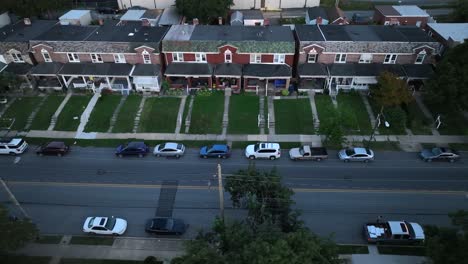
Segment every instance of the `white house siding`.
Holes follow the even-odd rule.
[[[123,9],[125,8],[129,8],[133,6],[140,6],[145,7],[149,9],[153,9],[157,8],[158,9],[162,9],[167,8],[173,5],[175,5],[175,0],[117,0],[119,5],[119,8]]]

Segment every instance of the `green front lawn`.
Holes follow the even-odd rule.
[[[215,93],[215,94],[207,96],[203,96],[199,95],[195,97],[191,117],[191,122],[189,132],[193,134],[221,134],[222,130],[222,122],[224,110],[224,95],[219,94]]]
[[[62,110],[59,116],[56,124],[54,130],[61,131],[76,131],[80,123],[81,115],[87,106],[89,101],[92,96],[88,95],[73,95],[69,100],[65,106]]]
[[[158,98],[155,97],[146,99],[143,111],[141,116],[139,128],[139,132],[149,132],[170,133],[174,133],[176,125],[179,108],[181,99],[174,97],[168,97]]]
[[[110,126],[110,121],[112,117],[114,112],[118,105],[122,97],[121,95],[101,95],[96,104],[94,108],[86,125],[85,130],[87,132],[107,132]]]
[[[73,236],[70,241],[70,244],[89,245],[104,245],[111,246],[114,242],[114,238],[112,237],[88,236]]]
[[[342,93],[342,92],[337,95],[338,109],[342,117],[342,125],[345,131],[345,134],[355,134],[366,135],[371,133],[372,129],[368,113],[364,104],[359,94],[357,93]]]
[[[422,246],[377,246],[379,253],[379,254],[386,255],[399,255],[418,256],[426,256],[426,248]]]
[[[64,96],[60,95],[50,95],[46,100],[38,112],[33,121],[31,127],[32,130],[47,130],[50,124],[52,117],[64,99]]]
[[[2,117],[3,118],[13,118],[15,119],[11,130],[19,130],[19,131],[23,130],[27,123],[28,118],[35,109],[39,103],[43,99],[40,97],[18,97],[13,103],[6,111]]]
[[[275,120],[275,130],[277,134],[314,134],[315,132],[312,113],[309,99],[281,99],[279,100],[274,100]]]
[[[405,107],[403,108],[406,110],[407,114],[407,122],[406,126],[411,130],[413,134],[418,135],[432,135],[432,132],[431,127],[432,123],[431,120],[427,119],[422,111],[417,104],[415,100],[412,101],[412,102]]]
[[[258,122],[259,100],[259,96],[245,95],[234,95],[230,97],[229,113],[229,117],[228,134],[258,134],[259,132]]]
[[[67,258],[63,258],[60,260],[60,264],[141,264],[145,263],[143,261],[127,260],[122,260],[102,259],[87,259]]]
[[[121,108],[113,128],[112,132],[117,133],[124,133],[133,132],[134,124],[136,115],[140,104],[142,99],[142,97],[138,95],[129,95],[124,103]]]
[[[318,114],[318,117],[319,121],[322,121],[330,119],[333,115],[331,110],[329,110],[334,108],[334,107],[330,96],[326,95],[315,95],[314,97],[317,110]]]

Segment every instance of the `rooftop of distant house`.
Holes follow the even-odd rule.
[[[377,5],[376,4],[375,9],[385,16],[389,16],[396,17],[400,16],[403,17],[429,17],[430,15],[425,11],[415,5]]]
[[[34,38],[51,28],[59,21],[47,20],[32,20],[30,25],[25,24],[24,20],[20,20],[16,22],[16,23],[4,26],[5,27],[0,28],[0,41],[5,42],[26,42],[33,38]]]
[[[454,41],[463,43],[467,38],[468,40],[468,23],[428,23],[428,26],[431,28],[440,35],[446,40],[452,39]]]

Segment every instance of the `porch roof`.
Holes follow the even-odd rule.
[[[7,66],[3,71],[18,75],[27,75],[30,71],[32,67],[33,66],[27,63],[9,63]]]
[[[329,76],[328,71],[326,65],[319,63],[307,63],[303,64],[300,64],[298,68],[298,73],[300,78],[309,77],[321,77],[325,78]]]
[[[131,74],[131,76],[156,76],[160,75],[161,68],[160,65],[156,64],[137,64]]]
[[[402,65],[404,72],[405,70],[406,75],[408,78],[417,79],[427,79],[431,77],[434,72],[432,65],[428,64],[405,64],[407,65]]]
[[[224,76],[235,76],[239,77],[242,76],[242,65],[233,63],[224,63],[220,64],[217,64],[215,67],[214,71],[214,75],[219,77]]]
[[[66,63],[58,73],[59,75],[82,76],[114,76],[119,77],[124,76],[126,77],[130,75],[133,65],[120,63]]]
[[[0,72],[2,72],[4,68],[8,67],[6,66],[8,65],[2,62],[0,62]]]
[[[56,75],[60,70],[63,66],[63,64],[58,62],[52,62],[50,63],[41,63],[33,67],[30,72],[30,75],[37,76]]]
[[[196,76],[211,77],[213,73],[213,70],[211,65],[207,63],[192,63],[179,62],[175,63],[172,63],[168,65],[165,73],[166,76]]]
[[[277,78],[290,78],[291,76],[291,68],[289,65],[283,64],[248,64],[243,66],[243,73],[244,77]]]
[[[349,63],[343,64],[336,63],[334,64],[330,64],[327,66],[329,70],[331,76],[349,76],[351,77],[355,76],[372,77],[376,77],[380,75],[384,71],[390,72],[398,76],[398,77],[402,77],[406,76],[401,66],[396,64],[374,64],[376,63],[368,64]]]

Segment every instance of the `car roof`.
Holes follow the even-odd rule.
[[[54,141],[50,142],[46,145],[47,147],[56,148],[61,148],[65,146],[65,143],[63,142],[57,141]]]
[[[367,152],[365,148],[362,148],[358,147],[353,149],[356,155],[357,154],[367,154]]]
[[[19,144],[22,139],[23,138],[5,138],[0,140],[0,143],[5,144],[10,144],[15,145]]]
[[[265,149],[279,149],[280,147],[279,143],[263,142],[258,143],[260,144],[260,148]]]
[[[105,225],[107,221],[107,217],[94,217],[94,219],[92,219],[92,226],[105,226]]]
[[[222,144],[214,144],[216,145],[212,145],[211,149],[215,150],[219,150],[226,151],[229,149],[228,145]]]
[[[164,144],[164,148],[168,148],[177,149],[178,143],[171,142],[167,142]]]
[[[144,142],[135,141],[133,142],[129,142],[127,146],[130,147],[144,147],[146,146]]]

